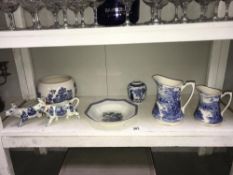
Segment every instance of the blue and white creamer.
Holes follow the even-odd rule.
[[[191,99],[194,93],[195,87],[195,83],[193,82],[188,82],[184,83],[184,82],[179,80],[175,80],[158,75],[154,75],[153,78],[157,85],[157,98],[152,113],[154,117],[160,120],[165,122],[174,123],[179,121],[182,120],[185,112],[185,110]],[[192,86],[192,90],[186,103],[182,106],[181,105],[181,94],[183,90],[183,89],[188,86]]]
[[[212,88],[205,86],[200,85],[196,87],[196,88],[199,94],[199,103],[197,108],[194,114],[195,119],[203,121],[204,123],[211,124],[217,124],[222,122],[223,120],[223,115],[225,111],[226,111],[230,104],[232,99],[232,92],[226,92],[222,93],[220,90]],[[223,110],[221,112],[220,103],[220,99],[227,95],[229,95],[229,100],[227,104]]]
[[[145,98],[147,89],[146,84],[141,81],[135,81],[131,82],[128,86],[128,95],[130,100],[135,103],[141,103]]]

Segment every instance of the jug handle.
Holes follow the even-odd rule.
[[[185,112],[185,110],[191,99],[194,94],[195,86],[195,82],[186,82],[181,88],[181,93],[187,86],[191,86],[192,87],[192,91],[186,103],[181,107],[181,110],[184,114]]]
[[[229,95],[229,100],[227,104],[223,110],[221,112],[222,117],[224,113],[230,105],[230,104],[232,100],[232,92],[224,92],[221,96],[221,100],[224,96]]]

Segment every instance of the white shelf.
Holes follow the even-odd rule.
[[[84,112],[90,103],[102,99],[104,97],[84,97],[80,99],[80,108],[79,108],[81,119],[73,118],[69,120],[61,119],[57,122],[52,123],[52,125],[48,127],[45,126],[48,119],[44,118],[31,120],[22,127],[17,127],[18,119],[14,118],[9,118],[4,121],[3,126],[4,127],[1,133],[4,147],[100,147],[111,146],[115,147],[120,146],[171,146],[233,146],[233,116],[231,112],[227,111],[224,116],[224,120],[220,125],[214,126],[208,126],[199,121],[194,120],[193,115],[194,108],[196,107],[196,100],[193,100],[186,113],[184,120],[180,123],[174,126],[170,126],[162,124],[157,120],[153,118],[151,113],[154,102],[154,97],[148,97],[139,107],[138,115],[131,119],[121,123],[112,125],[93,121],[86,116],[85,116]]]
[[[213,22],[203,23],[181,24],[177,24],[157,25],[153,26],[151,25],[145,26],[115,27],[86,28],[80,29],[67,29],[51,30],[29,31],[4,31],[0,32],[0,48],[20,48],[43,47],[75,46],[94,45],[128,44],[145,43],[171,42],[192,41],[220,40],[228,40],[233,39],[233,22],[227,21],[229,22]]]

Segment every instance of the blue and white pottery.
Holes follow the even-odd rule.
[[[98,101],[90,104],[86,110],[85,113],[89,118],[95,121],[100,122],[117,122],[127,120],[131,118],[136,115],[137,115],[138,107],[137,105],[132,103],[127,100],[123,99],[103,99],[105,100]]]
[[[232,98],[232,92],[226,92],[222,93],[220,90],[212,88],[205,86],[200,85],[196,87],[196,88],[199,94],[199,103],[197,108],[194,114],[195,119],[202,121],[205,123],[210,124],[218,124],[222,122],[223,120],[223,115],[224,113],[230,105]],[[221,112],[220,103],[220,99],[227,95],[229,95],[229,100],[227,104],[223,110]]]
[[[157,98],[152,113],[155,118],[168,123],[174,123],[178,122],[182,120],[184,116],[185,110],[191,99],[194,93],[195,87],[195,83],[193,82],[188,82],[184,83],[184,82],[179,80],[175,80],[158,75],[154,75],[153,78],[157,85]],[[188,86],[192,86],[192,90],[186,103],[185,102],[183,106],[181,106],[181,94],[183,90],[183,89]]]
[[[45,100],[47,104],[60,103],[67,100],[70,100],[75,97],[75,89],[74,82],[72,78],[72,77],[65,75],[53,75],[55,76],[51,76],[45,77],[39,80],[38,87],[38,97],[41,98],[45,99]]]
[[[128,86],[128,96],[131,101],[135,103],[141,103],[145,98],[147,89],[146,84],[141,81],[135,81],[131,82]]]
[[[30,119],[38,117],[41,117],[43,115],[42,108],[46,107],[45,106],[45,104],[40,102],[36,104],[31,106],[26,107],[22,107],[20,108],[16,106],[16,105],[12,103],[11,106],[11,108],[6,111],[5,114],[6,116],[10,116],[19,118],[20,120],[18,125],[21,126],[27,121]]]
[[[58,120],[58,118],[67,118],[67,119],[72,116],[75,116],[79,118],[79,114],[77,110],[77,108],[79,104],[79,99],[76,97],[69,100],[67,100],[60,103],[52,104],[46,104],[42,99],[38,99],[39,103],[42,104],[43,107],[44,108],[40,110],[49,118],[49,120],[47,124],[49,126],[54,120]]]

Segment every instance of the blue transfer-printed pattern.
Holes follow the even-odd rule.
[[[152,113],[154,117],[162,120],[168,122],[175,122],[179,121],[183,118],[183,114],[181,110],[181,92],[180,88],[176,87],[169,87],[161,85],[159,85],[158,89],[157,100],[152,112]]]
[[[73,112],[75,111],[74,106],[73,107],[70,103],[69,105],[69,109],[72,113]]]
[[[27,111],[29,116],[32,116],[36,114],[37,113],[35,109],[32,107],[28,107]]]
[[[51,107],[48,109],[48,113],[52,116],[54,116],[54,112],[53,107]]]
[[[24,110],[21,115],[21,121],[24,122],[28,120],[28,115]]]
[[[67,111],[68,110],[64,109],[65,108],[61,106],[57,106],[55,110],[57,116],[62,117],[66,115]]]
[[[58,103],[62,102],[66,100],[71,100],[73,98],[73,94],[71,89],[69,90],[65,89],[67,88],[61,87],[58,91],[54,90],[50,90],[50,91],[47,97],[46,98],[46,103],[50,104],[53,103]]]
[[[138,87],[129,86],[128,91],[129,94],[128,94],[131,101],[137,102],[141,102],[145,99],[146,91],[146,86],[143,84],[142,86]]]
[[[219,102],[220,98],[220,96],[211,97],[207,97],[202,95],[200,95],[200,99],[199,104],[194,114],[195,119],[200,120],[204,120],[203,115],[205,115],[204,112],[206,113],[206,116],[208,120],[208,123],[212,124],[216,124],[222,122],[223,118],[221,115],[221,110]]]
[[[66,115],[67,111],[67,110],[63,108],[65,107],[61,106],[56,106],[55,108],[55,112],[54,109],[52,106],[48,109],[48,113],[52,116],[64,117]]]

